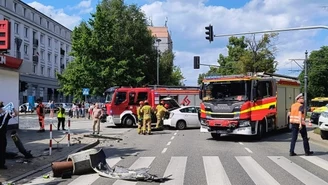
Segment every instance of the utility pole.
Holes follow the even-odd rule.
[[[156,84],[158,87],[159,83],[159,56],[160,52],[159,49],[159,45],[161,41],[161,39],[156,39],[157,45],[156,51],[157,53],[157,80]]]
[[[307,113],[307,90],[308,86],[307,88],[308,82],[308,70],[307,72],[308,66],[308,54],[307,49],[305,53],[304,68],[304,112],[306,117]]]

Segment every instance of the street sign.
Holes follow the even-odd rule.
[[[89,90],[91,89],[87,88],[83,88],[82,91],[83,95],[89,95]]]

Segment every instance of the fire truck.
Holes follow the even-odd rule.
[[[200,99],[202,99],[199,116],[201,127],[200,132],[211,132],[212,138],[217,139],[223,134],[234,135],[249,135],[261,139],[265,133],[275,130],[290,129],[289,116],[288,118],[290,107],[294,102],[296,97],[300,92],[300,83],[297,78],[283,75],[266,73],[249,73],[245,75],[211,76],[205,78],[200,88]]]
[[[129,127],[136,125],[137,121],[137,113],[136,111],[140,101],[145,101],[146,99],[153,108],[154,108],[162,101],[169,106],[169,110],[179,108],[182,104],[187,106],[190,105],[199,105],[201,101],[199,98],[199,87],[185,86],[151,86],[132,88],[134,87],[120,87],[116,86],[110,88],[105,91],[106,101],[105,105],[107,114],[106,122],[110,125],[122,126]],[[152,117],[152,123],[156,123],[156,117],[154,114]]]

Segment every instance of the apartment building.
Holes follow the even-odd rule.
[[[169,32],[167,27],[158,27],[148,26],[148,28],[151,32],[153,37],[157,38],[155,40],[154,46],[158,48],[158,50],[162,53],[167,50],[172,51],[173,47],[173,43]]]
[[[58,91],[59,86],[56,76],[57,73],[62,73],[66,66],[72,59],[69,55],[71,48],[71,37],[72,31],[23,2],[19,0],[0,0],[0,20],[4,19],[10,21],[11,25],[11,47],[7,54],[8,55],[17,58],[23,59],[23,63],[19,70],[20,91],[19,96],[20,104],[27,102],[28,96],[33,96],[36,98],[40,98],[44,101],[54,100],[56,102],[71,102],[72,97],[65,97],[62,93]]]

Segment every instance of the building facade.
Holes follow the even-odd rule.
[[[44,101],[54,100],[56,102],[71,102],[73,97],[65,97],[62,93],[58,91],[59,87],[56,75],[58,73],[62,73],[66,66],[72,59],[69,55],[71,48],[71,37],[72,31],[23,2],[19,0],[0,0],[0,20],[8,20],[11,24],[11,47],[7,54],[8,55],[17,58],[23,59],[23,63],[19,70],[19,85],[20,89],[19,96],[20,104],[27,102],[28,96],[33,96],[36,98],[40,98]]]
[[[160,52],[161,53],[165,52],[167,50],[172,51],[173,49],[173,43],[169,32],[167,27],[157,27],[149,26],[148,28],[151,32],[153,37],[155,38],[155,42],[154,45]]]

